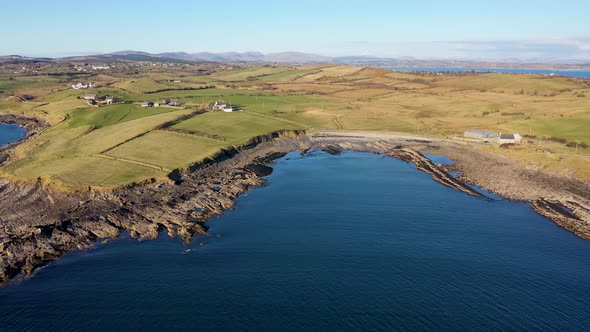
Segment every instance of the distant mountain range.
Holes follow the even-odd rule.
[[[163,59],[172,59],[186,61],[195,61],[218,62],[228,63],[229,62],[246,62],[275,63],[323,63],[330,62],[332,58],[319,55],[296,52],[288,52],[265,54],[258,52],[225,52],[221,53],[201,52],[196,53],[176,52],[168,52],[152,54],[144,52],[132,51],[124,51],[100,55],[98,57],[127,57],[134,56],[151,57]]]
[[[242,63],[265,64],[338,64],[381,67],[454,67],[481,68],[544,68],[567,69],[590,69],[590,61],[547,59],[536,59],[520,60],[516,59],[496,60],[436,60],[419,59],[412,57],[388,58],[368,56],[353,56],[331,57],[314,54],[298,52],[286,52],[265,54],[258,52],[225,52],[221,53],[201,52],[196,53],[178,52],[151,53],[129,50],[111,53],[82,56],[66,57],[54,59],[46,58],[33,58],[14,55],[0,57],[0,63],[15,62],[28,62],[32,61],[39,62],[51,61],[66,62],[86,62],[141,61],[191,63]]]

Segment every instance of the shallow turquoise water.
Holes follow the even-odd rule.
[[[164,236],[154,241],[139,242],[123,238],[81,253],[74,253],[38,271],[33,278],[0,290],[0,330],[110,330],[114,329],[267,330],[584,330],[590,322],[590,242],[580,239],[533,212],[526,203],[478,199],[441,186],[410,164],[372,154],[347,152],[335,157],[318,151],[307,155],[291,154],[279,161],[266,186],[251,191],[241,197],[236,208],[211,222],[210,237],[199,237],[190,246]]]

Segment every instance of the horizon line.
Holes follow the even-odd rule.
[[[397,56],[384,56],[368,54],[325,55],[320,53],[300,51],[261,52],[262,51],[237,51],[233,50],[215,52],[209,51],[173,51],[153,52],[138,50],[127,49],[118,51],[107,52],[103,51],[89,52],[68,52],[48,54],[21,53],[3,54],[0,57],[46,58],[51,60],[91,56],[101,56],[127,52],[132,53],[144,53],[150,55],[160,55],[168,53],[182,53],[190,55],[205,53],[216,55],[229,54],[240,54],[257,53],[264,56],[289,53],[296,53],[309,56],[314,56],[332,59],[351,57],[374,59],[412,61],[459,61],[464,62],[468,61],[477,62],[499,62],[504,63],[519,62],[531,64],[541,64],[545,63],[556,64],[580,64],[590,64],[590,58],[570,58],[546,57],[545,61],[540,61],[536,59],[517,57],[495,58],[469,57],[421,57],[409,55]]]

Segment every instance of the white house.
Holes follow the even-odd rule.
[[[234,112],[234,111],[233,107],[229,106],[225,106],[222,110],[224,112]]]
[[[522,136],[517,133],[513,134],[500,134],[499,138],[498,139],[498,144],[517,144],[521,142],[522,138]]]
[[[216,110],[224,110],[227,106],[227,104],[223,101],[216,101],[213,107]]]
[[[113,104],[114,98],[115,97],[110,96],[106,96],[105,99],[105,103],[108,105]]]
[[[164,99],[163,103],[168,106],[174,106],[176,107],[181,105],[181,101],[180,103],[179,99],[173,99],[167,98],[165,99]]]
[[[95,86],[95,84],[91,83],[78,83],[76,84],[71,86],[72,88],[77,90],[80,89],[85,89],[94,88]]]

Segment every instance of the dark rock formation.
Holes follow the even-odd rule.
[[[261,177],[267,176],[272,174],[273,170],[272,167],[267,166],[263,164],[252,164],[245,166],[245,169],[254,173],[258,176]]]
[[[41,120],[36,118],[26,117],[21,115],[9,113],[0,114],[0,122],[5,123],[13,124],[17,124],[27,130],[27,132],[24,138],[18,141],[0,147],[0,166],[1,166],[13,159],[11,153],[14,148],[24,140],[33,138],[39,134],[45,129],[49,127],[49,124]]]
[[[337,155],[341,153],[342,153],[343,149],[341,147],[334,145],[328,145],[324,147],[321,150],[332,155]]]
[[[563,201],[540,198],[532,201],[531,206],[536,212],[548,218],[552,219],[555,223],[580,237],[587,239],[590,239],[590,209],[576,202],[570,201]]]
[[[429,159],[420,153],[420,152],[404,148],[393,149],[386,153],[386,155],[394,157],[404,161],[412,163],[416,165],[417,169],[429,174],[430,174],[435,181],[444,185],[450,188],[455,189],[476,197],[489,198],[448,174],[445,170],[437,166]]]

